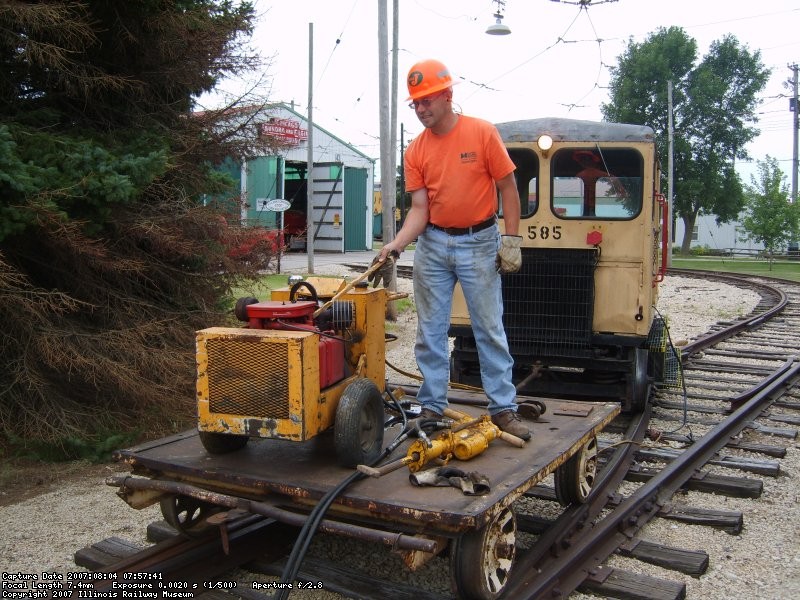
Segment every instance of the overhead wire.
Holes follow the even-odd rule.
[[[600,38],[594,24],[591,19],[588,9],[582,5],[581,10],[586,12],[586,17],[595,35],[595,41],[597,42],[598,54],[598,61],[599,61],[596,78],[594,84],[589,91],[576,101],[576,104],[571,107],[576,107],[577,103],[581,102],[599,87],[600,78],[604,64],[603,61],[602,48],[602,44],[604,40]]]
[[[482,82],[466,76],[458,76],[461,80],[476,88],[465,97],[468,99],[481,91],[504,92],[493,84],[512,74],[531,62],[547,54],[562,44],[593,42],[598,45],[598,67],[593,86],[584,95],[572,102],[561,102],[571,110],[582,106],[586,98],[595,91],[604,87],[600,85],[603,68],[609,66],[603,60],[603,44],[616,40],[618,38],[603,38],[599,34],[587,8],[611,2],[616,0],[591,1],[579,0],[573,2],[562,0],[561,4],[573,5],[578,7],[576,14],[563,32],[549,45],[487,82]],[[567,36],[579,19],[582,11],[586,12],[588,21],[595,36],[594,39],[569,40]],[[751,19],[772,17],[790,12],[796,12],[800,9],[791,9],[787,11],[778,11],[691,25],[684,27],[688,29],[718,25]],[[318,81],[321,82],[333,60],[340,43],[344,38],[350,21],[355,11],[358,1],[355,0],[343,28],[330,53],[323,72]],[[467,19],[474,22],[477,18],[464,14],[453,16],[442,14],[418,2],[418,6],[442,19],[455,20]],[[349,127],[348,120],[333,114],[332,121]],[[360,134],[379,141],[379,135],[362,130]],[[354,109],[360,103],[363,96],[363,89],[353,102]],[[351,144],[358,149],[367,147],[363,144]],[[406,48],[400,51],[409,52]],[[396,150],[400,149],[398,142]]]
[[[341,42],[348,24],[354,12],[359,0],[354,0],[351,10],[339,35],[335,41],[333,48],[332,48],[327,61],[317,81],[317,87],[322,80],[333,57],[334,53],[339,46]]]

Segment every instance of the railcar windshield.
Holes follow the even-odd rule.
[[[637,150],[622,148],[603,148],[599,146],[592,148],[563,148],[555,152],[552,163],[552,210],[559,218],[574,219],[628,220],[637,216],[642,210],[643,174],[643,158]]]
[[[508,148],[509,155],[516,166],[514,173],[521,205],[521,217],[527,217],[533,215],[538,207],[538,187],[539,159],[535,152],[526,148]],[[502,215],[502,203],[500,202],[498,210]]]

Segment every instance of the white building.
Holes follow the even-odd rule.
[[[742,241],[743,230],[737,221],[718,225],[714,215],[697,217],[691,240],[691,248],[706,247],[712,250],[722,250],[735,252],[740,251],[744,252],[764,250],[763,244],[751,241]],[[673,246],[681,247],[684,237],[684,224],[682,219],[676,216],[675,225],[675,232],[673,238]]]
[[[309,200],[307,192],[308,144],[308,120],[288,105],[276,104],[265,109],[255,125],[258,135],[269,135],[277,138],[286,146],[278,155],[258,157],[244,161],[231,159],[221,168],[236,181],[242,199],[241,216],[246,224],[278,228],[285,224],[301,222],[305,226]],[[313,235],[315,251],[342,252],[372,249],[373,186],[375,161],[315,123],[312,134],[313,152],[312,191],[313,221],[310,228]],[[280,198],[287,202],[269,202]]]

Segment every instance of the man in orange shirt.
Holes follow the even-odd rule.
[[[489,400],[489,413],[494,423],[503,430],[524,439],[530,439],[530,432],[517,415],[516,390],[512,382],[513,359],[510,354],[502,320],[503,310],[500,272],[516,272],[521,266],[521,239],[519,235],[520,201],[513,172],[515,168],[495,127],[486,121],[454,112],[452,104],[452,77],[444,64],[435,60],[424,60],[410,68],[407,80],[412,108],[426,129],[409,146],[405,154],[406,189],[411,193],[411,206],[403,226],[392,241],[384,245],[376,261],[400,252],[417,238],[414,268],[414,290],[418,321],[415,355],[423,380],[416,399],[422,404],[422,418],[440,417],[447,406],[447,391],[449,378],[448,327],[455,283],[460,282],[468,308],[478,350],[483,388]],[[497,223],[497,188],[501,193],[505,234],[501,236]]]

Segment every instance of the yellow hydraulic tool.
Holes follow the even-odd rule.
[[[453,458],[461,460],[468,460],[480,454],[487,449],[492,440],[499,438],[517,447],[524,447],[525,441],[518,437],[503,431],[493,423],[488,414],[476,418],[469,415],[449,408],[444,410],[444,417],[453,420],[453,426],[440,432],[430,439],[420,437],[409,446],[405,457],[382,466],[375,468],[365,465],[358,465],[357,470],[372,477],[379,477],[405,466],[414,474],[430,462],[438,459],[445,464]]]

